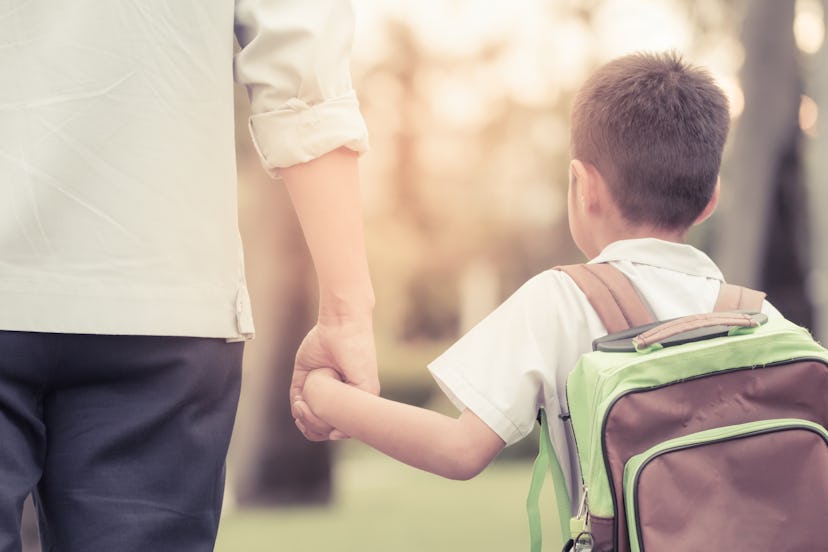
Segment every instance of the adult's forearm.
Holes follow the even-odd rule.
[[[301,225],[316,268],[320,297],[320,320],[334,323],[360,321],[370,317],[374,304],[374,296],[367,259],[359,185],[358,154],[341,147],[312,161],[282,169],[280,173],[283,178]]]

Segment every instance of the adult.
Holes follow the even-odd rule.
[[[243,343],[254,331],[244,272],[236,209],[233,78],[247,87],[251,100],[250,130],[266,170],[285,181],[317,268],[320,297],[319,318],[297,356],[295,384],[300,388],[304,371],[318,364],[338,367],[348,381],[376,393],[378,389],[371,318],[374,299],[366,261],[359,202],[357,155],[367,148],[367,134],[350,81],[348,60],[354,21],[349,3],[341,0],[135,1],[33,0],[0,6],[0,386],[0,552],[20,550],[19,524],[24,497],[33,492],[44,551],[196,551],[213,549],[222,500],[225,458],[238,400]],[[233,32],[242,48],[234,54]]]

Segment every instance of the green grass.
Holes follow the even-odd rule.
[[[335,498],[330,506],[249,511],[234,511],[228,508],[222,520],[215,552],[256,552],[287,551],[294,552],[351,551],[418,552],[503,551],[528,550],[529,543],[525,504],[532,464],[525,460],[499,460],[475,479],[464,482],[450,481],[406,466],[385,457],[358,443],[342,443],[335,469]],[[544,516],[545,550],[560,550],[552,487],[549,481],[540,507]]]

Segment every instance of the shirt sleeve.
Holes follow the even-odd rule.
[[[429,370],[443,391],[459,409],[470,409],[510,446],[529,434],[533,429],[539,406],[545,406],[555,417],[565,401],[565,380],[586,343],[588,348],[589,339],[585,322],[578,313],[577,289],[563,281],[565,276],[555,271],[548,271],[531,279],[495,310],[429,365]],[[563,314],[567,312],[575,312],[567,319]]]
[[[471,410],[510,446],[526,436],[533,430],[539,406],[545,408],[550,419],[549,432],[553,447],[566,481],[573,513],[579,493],[577,484],[580,480],[575,446],[568,422],[560,415],[566,412],[566,379],[582,353],[590,350],[593,337],[604,334],[603,325],[583,294],[568,276],[558,270],[550,270],[533,277],[500,306],[428,366],[440,387],[458,408]]]
[[[351,81],[349,63],[354,30],[354,16],[351,3],[345,0],[236,0],[235,33],[241,48],[234,59],[235,80],[247,87],[251,105],[249,127],[254,143],[264,166],[273,177],[280,168],[312,160],[342,146],[361,153],[368,149],[367,131]]]

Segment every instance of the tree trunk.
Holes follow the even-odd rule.
[[[823,343],[828,343],[828,249],[822,239],[828,235],[828,214],[826,210],[828,203],[828,158],[828,81],[828,46],[825,41],[820,49],[811,61],[806,87],[808,92],[819,107],[816,136],[808,140],[806,149],[807,159],[806,169],[808,189],[810,200],[808,213],[812,238],[810,251],[812,264],[808,280],[810,294],[815,308],[813,329],[816,337]],[[823,12],[826,29],[828,27],[828,0],[823,0]]]
[[[742,30],[742,40],[745,50],[745,61],[741,74],[745,103],[744,110],[736,127],[732,150],[724,171],[722,215],[714,249],[719,263],[729,281],[762,289],[767,292],[770,300],[789,318],[803,324],[810,324],[810,306],[804,291],[804,261],[807,255],[803,220],[806,207],[801,176],[801,132],[797,123],[802,85],[799,70],[799,56],[793,34],[794,3],[771,0],[756,0],[745,4],[747,11]]]

